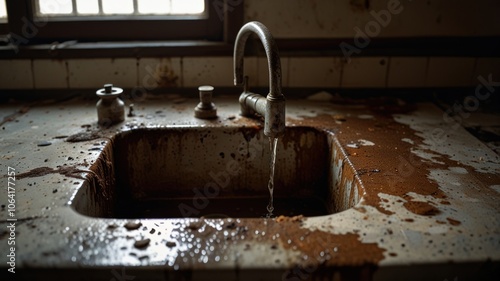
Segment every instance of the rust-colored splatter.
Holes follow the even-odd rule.
[[[359,109],[359,114],[372,114],[374,118],[364,119],[358,118],[355,109],[351,109],[350,114],[343,117],[342,122],[337,122],[331,117],[339,115],[324,114],[313,117],[304,117],[299,120],[288,118],[287,123],[292,126],[313,126],[335,132],[336,136],[353,165],[359,171],[379,171],[375,173],[359,173],[355,176],[361,180],[365,188],[363,196],[364,204],[372,206],[382,213],[387,214],[392,214],[382,202],[379,194],[387,194],[400,197],[406,201],[413,200],[407,193],[414,193],[425,196],[431,196],[440,200],[440,205],[448,205],[452,203],[447,200],[447,195],[440,189],[438,184],[429,178],[430,171],[434,169],[446,169],[453,166],[467,168],[469,177],[477,173],[478,185],[485,186],[491,185],[500,180],[500,175],[486,174],[476,172],[466,165],[452,160],[446,155],[435,155],[436,162],[426,161],[411,151],[415,148],[424,146],[424,139],[416,134],[416,132],[407,125],[396,122],[392,114],[409,113],[417,108],[408,102],[402,106],[396,101],[388,99],[379,101],[375,100],[350,101],[354,104],[365,106]],[[407,203],[404,207],[411,207],[410,211],[428,215],[433,215],[439,213],[438,207],[411,203]],[[358,142],[359,138],[373,142],[375,146],[348,147],[344,144]],[[412,141],[410,142],[402,141],[403,137]],[[487,188],[483,188],[484,192],[492,192]]]
[[[428,178],[429,168],[434,168],[437,164],[425,162],[411,151],[414,146],[423,143],[422,138],[416,135],[414,131],[406,125],[396,122],[388,111],[377,107],[368,112],[376,117],[369,119],[357,118],[354,112],[351,117],[346,117],[346,121],[339,124],[332,121],[331,115],[326,114],[313,117],[304,117],[304,120],[300,120],[300,125],[313,126],[335,131],[341,144],[355,142],[361,138],[373,142],[376,146],[361,146],[357,148],[343,147],[356,169],[370,171],[376,169],[377,173],[357,173],[366,188],[364,195],[365,204],[373,206],[382,213],[389,215],[393,213],[387,209],[381,204],[380,192],[400,197],[408,201],[412,199],[407,193],[412,192],[426,196],[432,196],[443,200],[447,196],[440,190],[438,184]],[[401,141],[402,138],[410,138],[414,144]],[[367,114],[366,109],[360,111],[360,114]],[[296,120],[288,119],[289,123],[297,122]],[[409,107],[404,110],[410,111],[414,109]]]
[[[88,170],[81,170],[79,169],[75,166],[63,166],[56,169],[48,167],[41,167],[35,168],[26,172],[16,175],[18,179],[46,176],[44,175],[59,173],[59,174],[74,178],[81,179],[86,179],[80,175],[78,174],[83,173],[93,173],[92,171]]]
[[[302,266],[306,266],[312,263],[319,263],[325,266],[354,266],[377,265],[384,257],[383,253],[386,250],[381,248],[375,243],[362,243],[358,234],[354,233],[340,234],[334,234],[318,230],[310,230],[302,227],[302,217],[299,216],[290,218],[285,217],[278,220],[269,221],[266,229],[267,237],[258,238],[259,241],[271,240],[272,234],[280,233],[279,240],[284,249],[289,249],[300,252],[308,257]],[[286,232],[282,231],[286,228]]]
[[[414,201],[409,201],[404,203],[404,207],[409,210],[409,211],[418,215],[428,216],[432,216],[437,214],[441,212],[437,209],[437,208],[426,202]]]
[[[375,265],[384,258],[383,254],[384,250],[379,247],[376,243],[371,243],[363,244],[359,239],[359,235],[354,233],[342,234],[330,234],[319,231],[308,232],[301,228],[296,228],[292,227],[288,224],[285,229],[287,229],[288,237],[280,236],[282,244],[287,248],[292,248],[297,247],[298,250],[310,257],[321,259],[321,253],[331,256],[329,260],[325,260],[323,264],[335,266],[359,266],[369,264]],[[305,237],[302,242],[301,237]]]
[[[213,250],[209,251],[209,256],[223,256],[232,245],[245,244],[245,251],[251,251],[256,243],[262,245],[269,245],[270,250],[282,249],[295,253],[301,258],[294,261],[294,266],[301,268],[311,268],[316,269],[308,273],[310,277],[330,270],[346,266],[350,268],[359,267],[375,268],[384,257],[385,249],[379,247],[377,243],[362,243],[360,237],[357,233],[334,234],[317,229],[313,230],[302,227],[304,218],[300,216],[295,217],[281,217],[277,219],[245,219],[237,220],[229,219],[222,227],[227,231],[218,231],[213,227],[213,223],[207,224],[208,219],[200,219],[184,226],[185,231],[200,241],[200,245],[210,246],[213,241],[225,241],[224,245],[220,245]],[[197,227],[188,227],[194,223]],[[177,243],[183,244],[182,240]]]
[[[461,224],[461,222],[457,220],[450,218],[446,218],[450,224],[456,226]]]

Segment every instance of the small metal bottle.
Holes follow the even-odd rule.
[[[98,118],[98,124],[102,126],[108,126],[119,123],[124,121],[125,117],[125,108],[124,103],[119,97],[123,90],[122,88],[115,87],[111,84],[105,84],[103,88],[96,91],[96,95],[101,99],[96,103]]]

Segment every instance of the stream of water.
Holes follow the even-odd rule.
[[[269,137],[270,145],[270,150],[271,154],[270,161],[270,176],[268,184],[268,189],[270,194],[269,203],[267,207],[267,211],[268,211],[267,217],[271,217],[273,216],[274,206],[273,200],[274,180],[275,167],[276,157],[276,152],[277,148],[278,138],[273,138]]]

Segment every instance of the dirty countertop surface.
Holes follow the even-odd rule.
[[[304,280],[318,274],[331,274],[340,269],[342,278],[368,276],[381,280],[399,270],[407,270],[408,276],[431,276],[437,280],[467,279],[473,267],[497,270],[500,256],[500,157],[460,126],[443,117],[443,112],[431,103],[408,103],[399,99],[341,100],[287,100],[287,127],[298,126],[314,127],[332,133],[340,145],[343,165],[353,165],[352,179],[363,192],[362,200],[352,209],[326,216],[312,217],[288,217],[253,219],[101,219],[83,216],[71,209],[71,202],[106,145],[117,132],[138,128],[177,127],[221,127],[261,126],[261,121],[241,117],[236,97],[215,97],[219,118],[212,120],[201,120],[193,118],[193,110],[198,101],[174,95],[152,96],[135,103],[135,117],[127,117],[123,123],[99,130],[94,99],[78,98],[63,102],[9,103],[0,105],[3,122],[0,128],[2,186],[0,227],[0,246],[3,272],[10,268],[4,255],[10,251],[11,230],[7,227],[15,222],[15,271],[37,272],[46,268],[83,270],[87,268],[102,269],[106,281],[114,277],[113,272],[121,268],[134,275],[147,274],[152,279],[168,280],[169,272],[191,272],[189,276],[194,280],[212,271],[229,280],[238,279],[241,271],[258,274],[261,270],[269,271],[269,280]],[[343,268],[366,267],[368,271],[344,272]],[[446,271],[421,271],[439,265]],[[10,171],[15,172],[15,179],[7,179]],[[9,205],[9,199],[15,199],[15,206]],[[7,189],[9,182],[13,182],[11,192]],[[198,277],[196,269],[204,273]]]

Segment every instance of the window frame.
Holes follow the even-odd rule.
[[[243,21],[243,0],[240,0],[239,6],[229,6],[235,0],[217,0],[213,1],[205,0],[208,17],[195,19],[191,16],[181,17],[177,16],[159,20],[156,15],[146,20],[143,16],[138,19],[121,18],[97,19],[82,19],[77,21],[65,19],[37,20],[34,6],[36,0],[6,0],[8,16],[8,21],[3,28],[7,28],[11,35],[16,34],[28,39],[22,44],[29,44],[50,43],[56,41],[60,42],[74,40],[81,42],[112,41],[136,41],[159,40],[203,40],[224,42],[233,42],[235,37],[234,26],[240,26]]]

